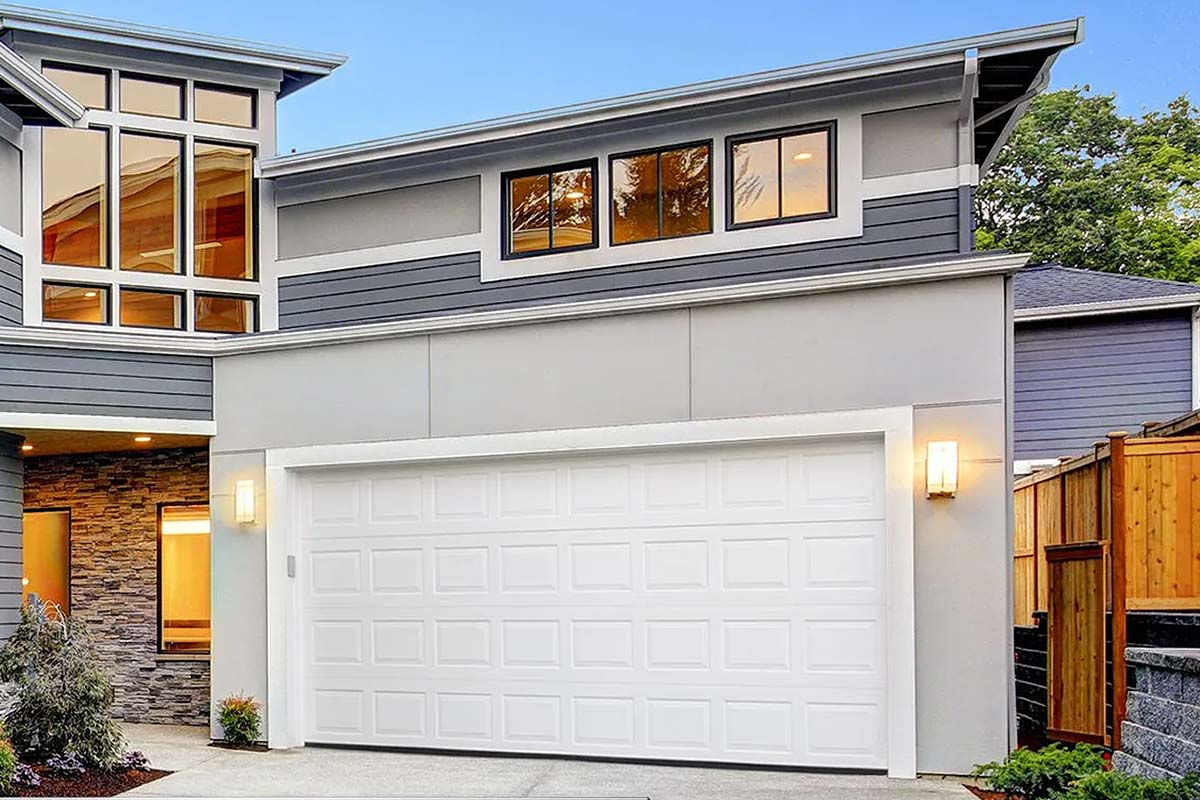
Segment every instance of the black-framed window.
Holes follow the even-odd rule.
[[[836,130],[833,122],[727,138],[727,228],[732,229],[831,217],[835,215]]]
[[[508,173],[502,175],[503,258],[516,258],[598,247],[596,188],[597,160],[591,160]]]
[[[120,302],[119,313],[121,327],[136,327],[175,330],[183,330],[186,326],[184,306],[185,294],[179,291],[127,287],[123,286],[119,291]]]
[[[158,507],[158,652],[170,653],[208,654],[211,647],[210,522],[209,505],[201,503],[189,504],[163,503]]]
[[[610,156],[611,215],[610,240],[614,245],[710,233],[712,229],[711,206],[711,142],[700,142]]]
[[[97,325],[108,325],[111,321],[111,304],[109,287],[102,285],[49,282],[43,282],[42,299],[43,319],[48,321],[67,322]]]
[[[196,331],[216,333],[250,333],[258,330],[258,300],[252,296],[194,292],[194,325]]]

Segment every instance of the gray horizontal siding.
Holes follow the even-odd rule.
[[[0,325],[21,325],[23,320],[22,260],[20,255],[0,246]]]
[[[1016,459],[1053,458],[1082,452],[1111,430],[1137,431],[1144,420],[1167,420],[1190,410],[1192,385],[1190,311],[1153,315],[1129,315],[1018,325],[1015,332],[1014,387],[1014,434]]]
[[[20,455],[21,438],[0,431],[0,642],[8,638],[18,620],[22,596],[21,579],[23,558],[22,543],[23,492],[24,488],[23,465]]]
[[[760,249],[481,283],[479,253],[468,253],[396,263],[284,277],[279,279],[279,324],[281,329],[315,328],[525,306],[598,299],[792,277],[888,265],[899,260],[948,255],[959,252],[959,196],[956,189],[865,202],[863,236],[851,239]]]
[[[76,414],[133,417],[157,417],[204,420],[212,420],[212,359],[201,357],[93,350],[83,350],[2,345],[0,349],[0,411],[10,412]]]

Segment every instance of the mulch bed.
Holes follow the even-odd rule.
[[[270,748],[266,744],[257,743],[249,745],[239,745],[231,744],[221,740],[212,740],[208,746],[224,749],[252,752],[270,752]]]
[[[965,787],[977,797],[983,800],[1019,800],[1018,796],[1007,795],[1007,793],[984,789],[974,786],[964,784]]]
[[[129,770],[109,772],[98,770],[90,770],[79,776],[65,777],[52,774],[40,766],[33,766],[41,778],[41,785],[35,788],[14,787],[13,794],[17,797],[111,797],[171,774],[167,771],[151,769],[145,770]]]

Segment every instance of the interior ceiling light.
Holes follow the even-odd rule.
[[[24,443],[26,444],[22,444],[21,449],[24,452],[29,452],[33,450],[34,446],[28,443]]]
[[[149,435],[137,435],[132,439],[137,443],[148,443],[152,441],[152,437]]]
[[[94,298],[98,295],[96,291],[87,291],[83,294],[85,298]]]
[[[798,162],[810,159],[813,157],[813,153],[809,152],[801,152],[797,153],[793,156],[793,160]]]
[[[584,197],[584,193],[578,190],[569,192],[565,196],[566,198],[574,200],[577,199],[581,199]]]

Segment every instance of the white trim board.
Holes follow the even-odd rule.
[[[150,417],[132,417],[46,413],[0,412],[0,428],[102,432],[194,435],[211,437],[216,435],[216,421],[175,419]]]
[[[271,449],[266,451],[267,645],[268,745],[277,749],[304,745],[304,704],[302,660],[301,595],[296,580],[287,576],[288,557],[297,555],[298,477],[302,470],[332,467],[432,462],[548,454],[605,452],[862,435],[882,435],[884,440],[886,508],[886,578],[888,775],[899,778],[916,777],[915,615],[914,594],[914,483],[913,412],[911,406],[852,411],[503,434]]]
[[[1012,274],[1028,260],[1028,254],[1003,254],[975,255],[896,267],[861,270],[843,274],[811,276],[597,300],[423,318],[323,329],[279,332],[222,338],[207,338],[37,327],[0,329],[0,343],[86,349],[90,348],[214,357],[462,331],[793,296],[963,278]]]

